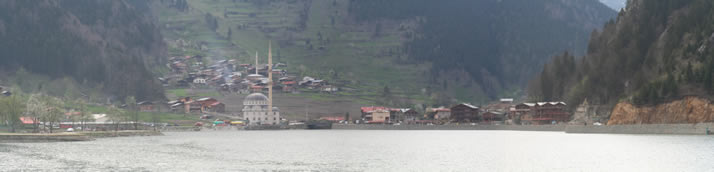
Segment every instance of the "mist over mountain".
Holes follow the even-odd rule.
[[[149,7],[146,1],[130,0],[103,1],[85,0],[51,0],[39,1],[7,0],[0,2],[0,41],[0,66],[7,72],[11,73],[22,67],[29,72],[56,78],[68,77],[89,87],[98,87],[111,95],[122,96],[135,96],[139,99],[159,99],[163,97],[163,92],[149,68],[164,63],[166,47],[158,28],[154,24],[154,19],[150,16]]]

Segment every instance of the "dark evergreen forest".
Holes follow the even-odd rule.
[[[608,22],[603,29],[592,33],[587,54],[579,60],[572,61],[573,57],[556,56],[553,62],[545,66],[539,76],[532,80],[529,89],[529,95],[536,100],[567,100],[571,105],[580,103],[586,98],[591,102],[611,105],[621,101],[627,101],[640,105],[654,105],[692,95],[711,98],[714,89],[713,85],[714,65],[714,51],[711,47],[714,39],[714,1],[706,0],[664,0],[658,1],[630,0],[626,9],[620,12],[616,20]]]
[[[83,0],[61,1],[37,1],[10,0],[0,2],[0,51],[0,67],[8,72],[21,68],[34,73],[50,76],[54,78],[67,77],[74,78],[77,82],[102,85],[106,92],[120,97],[129,96],[135,96],[140,99],[158,99],[163,98],[163,91],[147,67],[160,64],[166,49],[158,30],[154,25],[148,12],[148,4],[144,1],[105,1]]]

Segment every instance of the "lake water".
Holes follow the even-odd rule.
[[[232,131],[168,133],[164,136],[108,138],[85,142],[0,144],[0,171],[24,170],[89,171],[303,171],[714,171],[714,136],[621,135],[591,134],[568,134],[556,132],[484,131],[385,131],[363,130],[292,130],[288,131]]]

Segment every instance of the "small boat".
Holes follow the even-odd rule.
[[[331,129],[332,127],[332,123],[331,121],[323,120],[311,120],[306,123],[307,129]]]

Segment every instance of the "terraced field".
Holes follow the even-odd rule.
[[[330,97],[346,98],[365,104],[374,104],[384,87],[388,86],[393,95],[407,104],[424,103],[430,98],[422,92],[427,82],[424,76],[429,68],[429,64],[413,64],[406,60],[406,56],[401,49],[405,33],[415,26],[416,21],[382,21],[367,23],[354,22],[348,14],[349,0],[281,0],[267,1],[245,0],[190,0],[188,11],[182,12],[165,4],[158,5],[157,11],[165,38],[170,42],[170,50],[173,55],[192,54],[206,54],[216,59],[231,58],[238,59],[240,63],[253,63],[253,56],[257,50],[263,58],[267,53],[268,40],[273,42],[274,63],[280,62],[288,64],[288,71],[298,77],[309,76],[320,78],[347,90],[335,95],[304,95],[311,98]],[[214,32],[206,20],[212,17],[217,21],[218,26]],[[181,44],[176,44],[177,40],[183,40]]]

